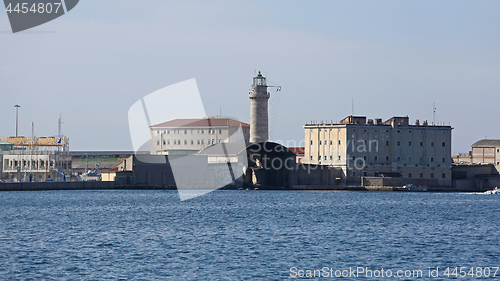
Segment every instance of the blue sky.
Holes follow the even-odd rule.
[[[261,70],[273,84],[282,86],[282,91],[271,96],[272,138],[276,140],[304,140],[303,124],[312,120],[340,120],[351,113],[354,99],[354,114],[385,119],[395,116],[409,115],[411,122],[432,120],[432,105],[436,104],[436,121],[453,125],[453,152],[467,152],[474,141],[487,137],[500,139],[498,120],[500,97],[500,1],[183,1],[108,1],[84,0],[67,14],[51,22],[17,34],[11,33],[6,13],[0,13],[0,76],[1,110],[0,135],[6,137],[15,134],[15,104],[21,104],[19,130],[21,135],[31,135],[31,122],[35,122],[35,134],[39,136],[57,135],[57,120],[62,113],[64,134],[69,137],[71,150],[132,150],[127,120],[127,111],[134,102],[153,91],[190,78],[196,78],[207,115],[217,115],[222,107],[222,114],[235,117],[245,122],[249,121],[249,104],[248,93],[255,70]]]

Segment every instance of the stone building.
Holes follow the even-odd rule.
[[[500,140],[494,140],[485,139],[475,142],[472,146],[472,153],[471,151],[472,159],[472,163],[481,164],[493,164],[498,172],[500,169]]]
[[[451,186],[451,126],[440,126],[430,125],[426,122],[421,124],[418,120],[414,124],[410,124],[408,117],[394,117],[384,122],[380,119],[368,119],[364,116],[348,116],[338,123],[305,124],[305,144],[304,163],[328,165],[342,168],[345,179],[378,176],[385,172],[392,172],[408,178],[437,179],[440,186]]]
[[[150,127],[152,137],[150,145],[150,150],[151,154],[177,155],[186,155],[193,154],[211,145],[221,143],[236,143],[238,142],[249,143],[250,125],[230,118],[215,117],[217,118],[208,117],[210,118],[192,119],[177,119],[154,125]]]

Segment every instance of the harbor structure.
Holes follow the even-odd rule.
[[[19,182],[24,181],[53,181],[62,180],[66,171],[71,170],[71,156],[69,152],[69,139],[66,137],[19,137],[1,138],[0,142],[11,145],[5,145],[11,149],[3,151],[2,164],[2,180],[15,181]]]
[[[209,146],[220,143],[226,143],[249,142],[250,134],[250,125],[228,117],[207,117],[209,118],[187,119],[176,119],[154,125],[150,127],[152,137],[150,145],[150,153],[158,155],[187,155],[196,153]],[[241,134],[237,132],[241,129]]]
[[[342,168],[344,179],[356,180],[365,177],[392,176],[419,179],[430,179],[429,184],[436,183],[440,186],[451,186],[451,132],[453,128],[449,126],[430,125],[426,122],[421,123],[417,120],[414,124],[410,124],[409,117],[393,117],[383,123],[381,119],[368,119],[364,116],[351,116],[345,118],[338,123],[312,123],[304,125],[305,133],[305,143],[304,162],[312,164],[325,165]]]
[[[266,81],[266,77],[263,77],[260,71],[259,71],[258,75],[253,78],[253,84],[251,90],[249,94],[250,102],[250,143],[266,142],[269,138],[268,121],[268,102],[270,95],[267,91],[268,87]]]
[[[472,146],[471,155],[472,159],[472,163],[481,164],[490,164],[494,165],[497,171],[500,171],[500,140],[490,139],[485,139],[475,142]]]

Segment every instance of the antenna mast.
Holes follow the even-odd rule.
[[[435,125],[435,115],[436,111],[435,102],[433,104],[433,125]]]

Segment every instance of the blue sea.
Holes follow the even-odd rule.
[[[113,190],[109,191],[68,191],[0,192],[0,280],[294,280],[298,279],[341,280],[500,280],[500,255],[500,196],[466,193],[351,192],[345,191],[216,191],[181,203],[177,191],[139,190]]]

